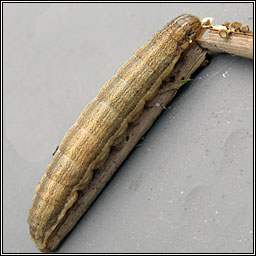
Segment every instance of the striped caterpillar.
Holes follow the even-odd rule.
[[[178,17],[169,23],[161,30],[156,32],[153,37],[134,53],[101,88],[96,96],[84,109],[73,126],[69,130],[62,140],[38,185],[29,212],[28,220],[31,236],[40,251],[49,251],[49,237],[63,221],[67,212],[74,204],[78,198],[78,192],[88,186],[93,179],[94,171],[102,167],[109,155],[110,149],[121,142],[127,127],[137,119],[145,107],[146,102],[150,101],[156,95],[163,80],[168,77],[182,54],[195,39],[201,36],[203,31],[200,20],[194,16],[187,14]]]

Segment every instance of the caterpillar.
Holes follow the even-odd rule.
[[[96,96],[83,110],[74,124],[67,132],[54,153],[45,173],[38,184],[29,210],[28,221],[31,237],[40,251],[48,251],[48,242],[51,235],[64,218],[66,213],[78,199],[78,192],[87,187],[93,179],[94,171],[102,167],[109,155],[111,147],[115,146],[123,140],[123,136],[129,125],[135,121],[143,110],[146,103],[156,95],[163,80],[168,77],[182,54],[196,38],[200,37],[203,31],[200,20],[195,16],[188,14],[184,14],[171,21],[153,35],[151,39],[139,48],[116,72],[101,88]]]

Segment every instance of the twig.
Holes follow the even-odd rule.
[[[116,147],[112,149],[109,157],[106,161],[103,168],[94,172],[94,175],[90,185],[83,190],[79,192],[79,198],[75,203],[68,211],[65,217],[48,240],[48,250],[51,251],[55,249],[66,235],[75,225],[80,218],[86,211],[99,194],[115,172],[124,160],[136,145],[140,139],[151,126],[163,109],[163,108],[157,106],[166,106],[173,98],[178,90],[175,86],[171,87],[169,82],[161,87],[165,88],[168,85],[170,89],[164,92],[159,94],[149,103],[150,107],[146,107],[136,122],[128,127],[127,133],[125,135],[126,139],[124,139],[122,143]],[[191,47],[178,62],[171,76],[172,78],[175,77],[173,84],[179,84],[179,87],[186,82],[194,71],[201,65],[205,58],[207,51],[201,48],[194,43]]]
[[[197,41],[201,47],[207,49],[212,53],[217,53],[221,52],[248,58],[253,60],[253,33],[249,31],[249,32],[245,33],[241,32],[229,32],[228,30],[214,29],[210,28],[209,31],[208,37],[199,39]]]

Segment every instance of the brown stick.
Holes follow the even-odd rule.
[[[212,53],[216,53],[221,52],[248,58],[253,60],[253,34],[249,32],[249,33],[236,32],[229,34],[224,30],[220,30],[210,29],[209,32],[208,37],[199,39],[197,41],[201,47],[207,49]]]
[[[178,62],[173,72],[171,78],[175,77],[174,82],[163,83],[159,94],[151,101],[147,103],[147,106],[135,123],[129,125],[127,132],[124,137],[126,137],[121,144],[114,148],[112,148],[110,155],[103,168],[95,171],[92,181],[85,189],[79,192],[79,198],[75,203],[68,211],[64,219],[58,226],[49,239],[48,244],[48,248],[43,251],[45,252],[49,252],[56,249],[62,240],[72,229],[80,218],[86,211],[99,194],[115,172],[128,155],[136,145],[140,139],[151,126],[163,109],[173,98],[182,84],[186,83],[193,72],[201,65],[205,58],[207,51],[202,49],[198,45],[194,44],[191,47]]]

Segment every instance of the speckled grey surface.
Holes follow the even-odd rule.
[[[94,204],[57,251],[63,253],[142,252],[188,252],[253,252],[253,196],[253,61],[223,54],[213,58],[209,66],[202,71],[186,86],[153,126],[140,147],[133,152]],[[42,176],[54,150],[63,136],[74,122],[85,105],[94,97],[101,86],[132,53],[166,23],[182,13],[192,13],[202,18],[208,16],[215,17],[214,23],[219,24],[226,20],[239,21],[253,25],[253,5],[248,3],[238,4],[195,4],[191,3],[167,4],[25,4],[4,3],[4,143],[3,248],[4,252],[34,253],[38,252],[29,236],[27,221],[28,209],[34,194],[35,186]]]

